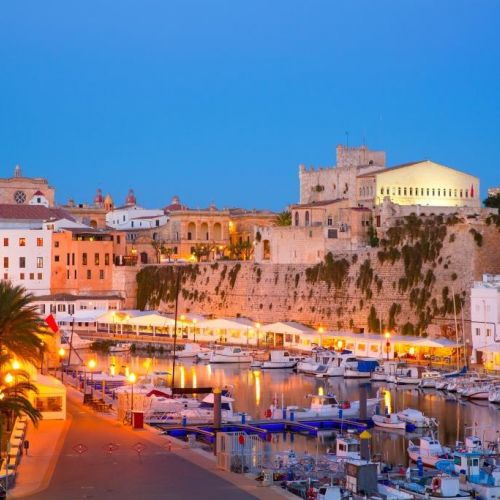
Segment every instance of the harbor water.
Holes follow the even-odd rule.
[[[390,412],[411,408],[419,409],[426,415],[438,419],[437,436],[443,445],[454,445],[457,440],[463,440],[467,427],[477,426],[477,435],[487,441],[496,441],[500,435],[500,406],[491,404],[486,401],[475,402],[465,401],[457,396],[430,389],[423,390],[413,387],[355,380],[346,380],[340,377],[320,379],[288,370],[253,370],[246,364],[208,364],[185,360],[176,360],[176,386],[184,388],[216,387],[229,388],[235,400],[235,410],[246,413],[254,419],[263,419],[272,403],[305,407],[309,406],[308,394],[334,394],[339,401],[359,399],[360,384],[366,384],[368,397],[376,397],[378,391],[383,400],[380,411],[387,407]],[[113,365],[116,373],[132,370],[138,377],[153,371],[172,371],[172,358],[159,356],[153,357],[126,354],[113,356],[103,355],[97,356],[99,370],[106,371]],[[419,433],[406,434],[402,431],[392,431],[370,428],[372,453],[380,453],[383,459],[391,463],[404,465],[408,463],[406,452],[409,439],[418,439]],[[286,433],[272,435],[269,445],[278,452],[293,449],[297,452],[322,453],[334,445],[334,433],[321,431],[317,437]]]

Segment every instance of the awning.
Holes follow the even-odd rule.
[[[486,346],[477,348],[477,350],[484,352],[495,353],[500,353],[500,344],[498,343],[494,343],[496,344],[491,344]]]
[[[129,325],[141,326],[156,327],[161,327],[174,326],[175,322],[172,318],[162,315],[156,312],[145,314],[146,315],[137,316],[123,322]],[[178,320],[177,324],[181,327],[181,322]]]
[[[259,329],[265,332],[277,333],[282,334],[290,334],[294,335],[299,334],[314,334],[318,335],[319,333],[313,329],[302,324],[297,322],[277,322],[270,324],[264,325]]]
[[[77,322],[95,322],[99,317],[103,315],[103,310],[83,309],[85,310],[78,310],[72,315],[64,312],[60,312],[56,313],[55,318],[58,323],[62,322],[71,323],[74,321]]]
[[[456,348],[461,346],[463,344],[457,344],[457,343],[445,338],[436,339],[424,338],[416,339],[411,343],[421,347],[440,348]]]
[[[128,323],[130,319],[136,317],[151,314],[151,311],[129,310],[109,310],[97,318],[97,322],[100,323],[112,324],[115,323],[119,324],[122,323]]]
[[[215,319],[200,321],[197,325],[199,328],[208,329],[239,330],[246,330],[251,328],[255,328],[254,323],[250,320],[246,318],[236,318],[232,319],[222,318]]]

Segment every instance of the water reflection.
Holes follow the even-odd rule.
[[[359,398],[360,381],[337,378],[326,380],[293,373],[285,370],[255,371],[244,365],[221,365],[197,364],[190,361],[182,360],[176,362],[176,379],[182,387],[229,387],[235,398],[235,408],[239,411],[244,411],[256,419],[264,418],[266,411],[276,398],[278,404],[309,406],[308,394],[334,393],[339,400],[354,400]],[[423,391],[410,388],[387,386],[381,383],[367,384],[368,397],[375,397],[379,389],[385,406],[392,411],[400,411],[406,408],[416,408],[439,420],[438,437],[443,444],[452,445],[458,440],[464,440],[464,429],[475,424],[483,429],[477,433],[486,440],[496,440],[500,430],[500,412],[496,407],[486,402],[476,403],[465,402],[452,395],[441,394],[436,391]],[[167,358],[130,356],[100,356],[97,369],[124,373],[133,372],[139,376],[155,370],[172,372],[172,360]],[[401,433],[372,429],[372,451],[383,455],[385,459],[398,464],[406,464],[406,449],[409,439],[417,439],[418,433],[411,436]],[[321,452],[332,446],[334,436],[330,433],[322,433],[316,438],[285,433],[273,435],[267,445],[274,451],[293,448],[298,451]]]

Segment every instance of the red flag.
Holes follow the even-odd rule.
[[[55,319],[53,315],[51,314],[45,318],[45,321],[51,330],[55,333],[59,332],[59,328]]]

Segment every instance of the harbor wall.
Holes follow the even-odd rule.
[[[449,224],[437,222],[425,226],[403,226],[384,237],[379,246],[329,256],[322,265],[305,265],[256,264],[250,261],[244,262],[224,261],[176,266],[145,266],[138,275],[139,289],[135,290],[130,275],[122,282],[127,283],[128,307],[135,298],[139,308],[157,309],[170,313],[174,312],[175,274],[180,267],[182,272],[179,300],[179,311],[224,317],[247,317],[262,323],[281,321],[296,321],[318,328],[351,331],[377,332],[381,328],[408,335],[441,335],[454,337],[454,313],[456,309],[458,321],[469,335],[470,301],[470,289],[474,280],[480,280],[483,273],[500,273],[500,230],[493,224],[462,221]]]

